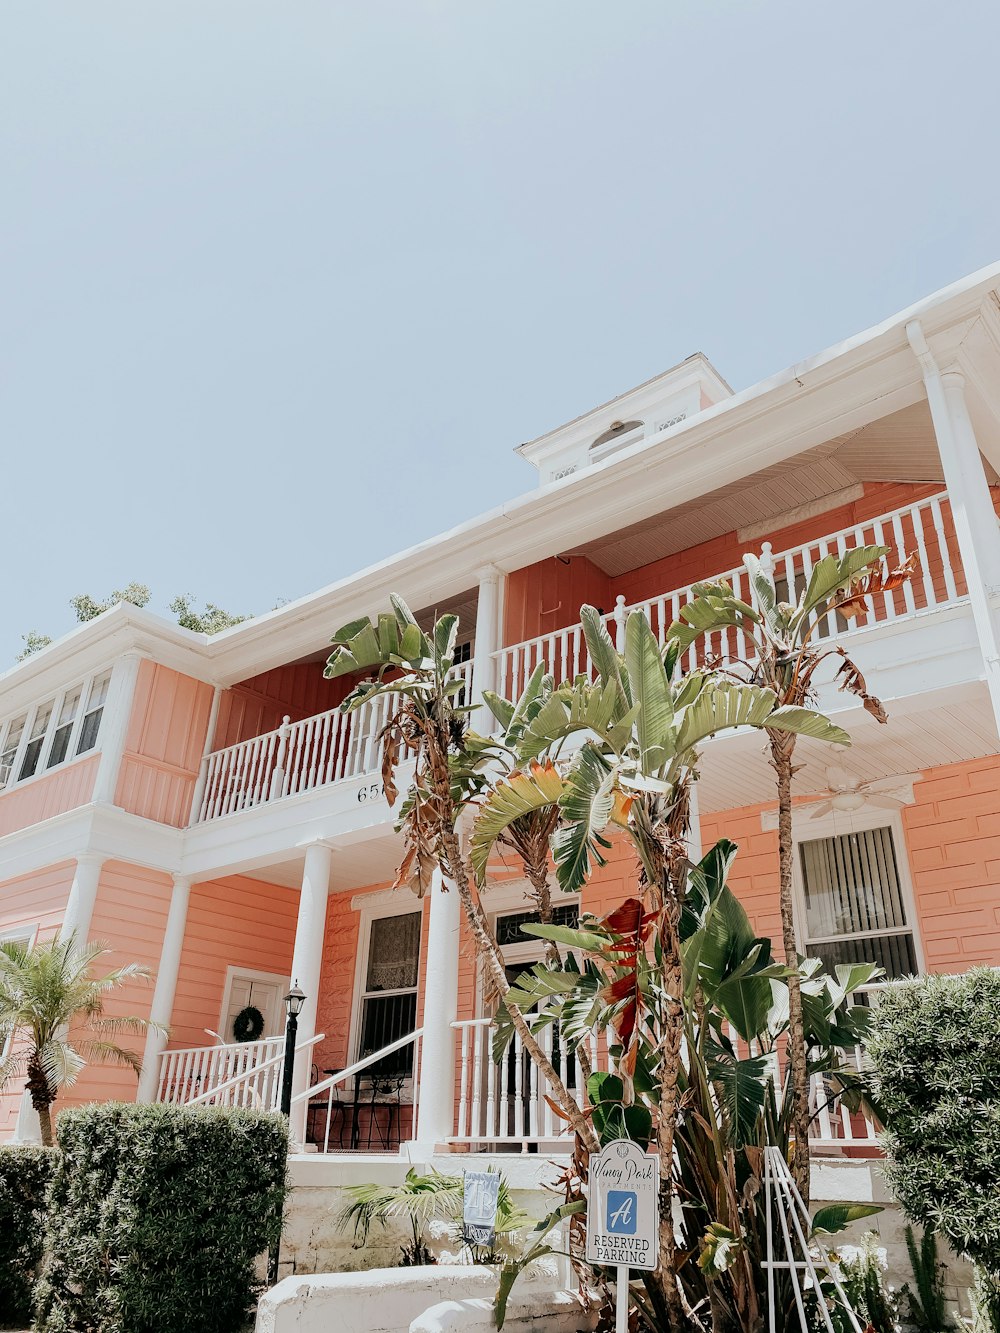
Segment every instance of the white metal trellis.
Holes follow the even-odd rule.
[[[820,1257],[819,1267],[810,1251],[808,1235],[811,1224],[808,1211],[781,1150],[776,1147],[766,1147],[765,1151],[764,1174],[766,1221],[766,1258],[762,1266],[766,1269],[769,1333],[777,1333],[777,1314],[775,1298],[775,1275],[778,1270],[789,1270],[802,1333],[808,1333],[803,1293],[809,1283],[818,1297],[818,1308],[828,1333],[836,1333],[827,1304],[822,1294],[820,1270],[833,1282],[843,1309],[855,1333],[864,1333],[864,1329],[850,1305],[834,1264],[829,1263],[825,1247],[819,1242],[812,1242]],[[776,1215],[780,1236],[774,1236]]]

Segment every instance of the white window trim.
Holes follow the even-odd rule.
[[[1,797],[69,767],[73,763],[85,761],[101,753],[105,719],[103,712],[95,745],[83,754],[76,754],[91,689],[95,681],[112,670],[113,664],[106,665],[53,694],[47,694],[26,709],[21,709],[4,718],[0,726],[0,753],[2,753],[10,726],[24,713],[26,720],[11,767],[11,778],[0,790]],[[57,725],[57,720],[67,695],[80,686],[80,700],[74,720],[65,758],[51,767],[45,766]],[[39,757],[39,767],[34,774],[20,780],[16,775],[21,767],[37,713],[52,699],[53,705]],[[103,708],[110,702],[110,695]]]
[[[531,885],[525,877],[488,883],[483,900],[492,930],[496,933],[498,918],[509,914],[537,910]],[[542,960],[543,941],[539,940],[535,944],[527,943],[501,946],[500,952],[505,966]],[[484,1002],[483,969],[476,961],[475,1012],[478,1017],[488,1016]],[[553,907],[574,904],[582,910],[582,894],[568,894],[556,889],[553,899]]]
[[[291,986],[290,978],[286,975],[272,973],[256,969],[230,965],[226,971],[222,1001],[216,1031],[227,1045],[233,1043],[233,1039],[222,1030],[230,1004],[233,982],[237,976],[270,985],[276,983],[287,993]],[[265,1034],[264,1036],[281,1034]]]
[[[385,890],[352,898],[352,909],[359,902],[358,942],[346,1062],[349,1066],[361,1057],[358,1053],[365,991],[364,979],[367,974],[373,921],[379,919],[421,913],[421,927],[416,980],[417,1008],[419,1012],[424,970],[424,915],[427,898],[418,900],[410,895],[408,902],[398,890]]]
[[[25,942],[29,948],[33,947],[37,939],[39,927],[37,923],[29,925],[0,929],[0,942],[19,941]],[[5,1061],[9,1055],[13,1039],[11,1034],[0,1046],[0,1062]]]
[[[807,842],[886,827],[891,829],[901,893],[907,920],[906,929],[912,933],[917,971],[920,975],[927,971],[915,901],[901,813],[867,805],[852,813],[833,811],[819,818],[809,817],[808,806],[793,809],[793,912],[796,936],[800,949],[805,950],[807,935],[805,924],[805,889],[801,866],[800,844]],[[859,938],[886,933],[901,933],[897,932],[871,932]],[[806,812],[804,818],[795,818],[800,809]]]

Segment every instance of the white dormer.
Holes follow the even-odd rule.
[[[730,396],[733,392],[703,354],[697,353],[671,369],[562,426],[518,447],[517,451],[538,469],[540,485],[578,472],[643,439],[680,428],[706,408]]]

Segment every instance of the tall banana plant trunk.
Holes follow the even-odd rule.
[[[779,851],[779,900],[785,961],[790,971],[787,984],[789,1009],[787,1048],[791,1077],[794,1135],[794,1152],[792,1169],[796,1184],[807,1205],[810,1197],[810,1170],[809,1133],[810,1119],[808,1062],[805,1044],[801,986],[793,908],[793,879],[792,782],[795,739],[794,734],[770,732],[771,763],[777,776]]]

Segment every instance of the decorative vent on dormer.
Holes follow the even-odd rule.
[[[601,434],[596,438],[590,447],[591,461],[597,461],[641,438],[644,432],[644,423],[638,419],[628,421],[615,421]]]

